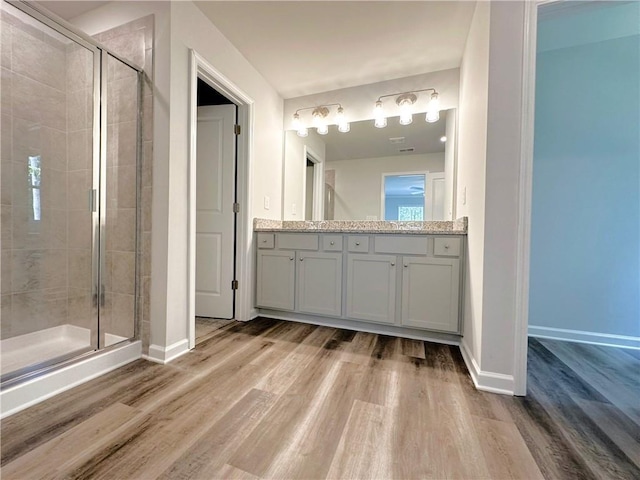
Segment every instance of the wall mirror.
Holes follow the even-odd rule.
[[[439,121],[426,124],[423,115],[416,114],[411,125],[399,125],[399,117],[389,117],[386,128],[375,128],[373,119],[353,122],[349,133],[339,133],[335,125],[330,125],[328,134],[320,135],[310,128],[307,137],[299,137],[293,129],[285,132],[283,199],[283,220],[451,220],[454,214],[455,166],[455,109],[441,111]]]

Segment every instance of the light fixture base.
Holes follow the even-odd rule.
[[[399,95],[396,100],[396,105],[401,106],[405,104],[413,105],[417,100],[417,96],[415,94],[411,93],[404,93],[406,94]]]
[[[327,117],[329,113],[329,109],[327,107],[321,106],[322,107],[317,107],[313,110],[312,115],[312,117],[316,117],[325,118]]]

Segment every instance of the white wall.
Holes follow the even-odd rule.
[[[482,355],[480,363],[482,370],[497,375],[504,375],[505,381],[514,374],[514,353],[516,306],[516,276],[519,214],[518,209],[521,144],[522,92],[522,79],[525,2],[491,2],[487,142],[483,300],[482,327]]]
[[[285,147],[283,181],[283,205],[282,220],[304,220],[304,191],[303,186],[305,181],[306,155],[306,151],[310,150],[320,162],[325,162],[325,144],[318,135],[313,131],[309,131],[308,137],[300,137],[293,131],[287,131],[285,137]]]
[[[457,68],[423,74],[348,88],[288,99],[284,100],[284,129],[290,129],[293,114],[297,109],[307,107],[333,103],[341,103],[345,110],[345,115],[350,122],[372,119],[374,105],[377,99],[382,95],[428,88],[435,88],[439,93],[440,105],[443,110],[458,107],[460,72]],[[399,110],[393,98],[387,98],[384,103],[385,111],[389,117],[399,115]],[[415,105],[415,112],[425,112],[427,103],[429,99],[429,92],[420,94]],[[310,122],[310,111],[304,113],[305,117],[301,114],[301,119]]]
[[[456,211],[456,206],[454,202],[454,198],[456,190],[457,176],[457,135],[458,113],[456,109],[450,109],[447,114],[445,135],[447,138],[445,153],[445,164],[444,168],[445,178],[445,186],[444,203],[445,207],[444,216],[444,220],[453,220],[457,218]]]
[[[433,172],[443,172],[445,153],[440,153],[347,160],[330,162],[325,163],[325,170],[335,170],[335,220],[365,220],[368,215],[375,215],[379,220],[381,213],[381,182],[383,173],[418,172],[426,171]]]
[[[457,209],[456,216],[468,216],[468,247],[465,284],[463,340],[463,346],[476,361],[480,362],[482,332],[483,283],[484,261],[485,184],[487,120],[488,96],[490,3],[486,2],[478,2],[471,25],[460,70],[460,105],[458,111],[458,136]]]
[[[78,27],[91,35],[151,13],[155,14],[154,131],[154,150],[151,321],[151,345],[168,346],[187,338],[187,221],[188,89],[189,49],[193,48],[206,60],[254,100],[254,139],[251,151],[250,189],[254,201],[248,206],[251,216],[279,219],[281,214],[282,128],[282,100],[276,92],[192,2],[114,2],[94,10],[74,20]],[[270,196],[270,210],[263,209],[263,197]],[[249,245],[240,247],[249,255]]]

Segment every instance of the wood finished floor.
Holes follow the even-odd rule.
[[[1,474],[3,479],[96,478],[121,479],[211,479],[215,478],[386,479],[460,478],[465,479],[640,479],[639,373],[640,359],[637,352],[531,339],[529,395],[522,399],[475,391],[457,348],[425,342],[259,318],[249,323],[224,322],[200,323],[197,349],[165,366],[140,360],[1,421]]]

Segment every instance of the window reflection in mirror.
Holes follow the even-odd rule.
[[[426,174],[384,174],[383,177],[383,220],[390,221],[424,221],[425,199],[425,192]]]

